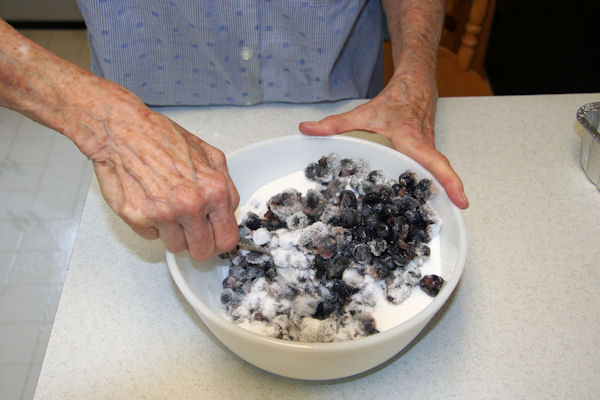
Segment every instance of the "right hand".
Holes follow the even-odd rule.
[[[105,199],[112,209],[140,235],[147,239],[160,238],[170,252],[179,252],[187,249],[191,257],[198,260],[205,260],[218,253],[230,250],[238,243],[238,230],[234,212],[239,202],[239,195],[228,173],[224,153],[204,142],[166,117],[150,110],[140,103],[122,115],[123,107],[119,107],[120,118],[103,121],[105,138],[99,147],[96,141],[91,141],[91,148],[80,147],[94,163],[95,172]]]

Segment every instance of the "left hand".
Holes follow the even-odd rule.
[[[414,71],[410,73],[396,73],[382,92],[369,101],[347,112],[327,117],[317,122],[302,122],[299,127],[301,132],[308,135],[321,136],[339,134],[354,130],[360,130],[382,135],[391,140],[393,148],[414,159],[430,171],[445,189],[449,197],[458,208],[465,209],[469,205],[462,182],[446,157],[435,148],[434,137],[434,117],[437,98],[437,91],[435,79],[419,79],[419,73]]]

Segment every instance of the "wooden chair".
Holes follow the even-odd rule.
[[[494,94],[485,80],[484,58],[493,12],[488,12],[495,8],[495,0],[446,0],[446,16],[438,53],[438,62],[437,77],[439,97],[470,96],[490,96]],[[384,42],[384,77],[386,84],[393,73],[393,64],[390,42]]]

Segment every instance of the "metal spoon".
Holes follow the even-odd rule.
[[[261,246],[256,245],[252,240],[245,238],[240,238],[238,245],[241,249],[258,252],[272,257],[272,255],[270,251],[266,248]]]

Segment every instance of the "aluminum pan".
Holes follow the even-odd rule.
[[[600,135],[599,131],[600,119],[600,102],[586,104],[577,111],[577,120],[585,129],[586,134],[582,137],[581,158],[581,165],[589,179],[600,189]]]

